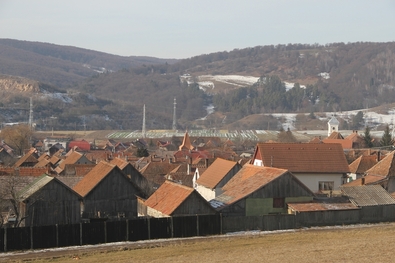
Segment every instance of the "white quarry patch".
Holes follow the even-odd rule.
[[[234,75],[203,75],[198,77],[199,81],[216,81],[235,86],[240,87],[250,86],[254,84],[258,81],[259,77],[248,76]]]
[[[326,72],[322,72],[317,75],[321,77],[324,79],[329,79],[330,78],[330,74]]]
[[[48,97],[55,99],[58,99],[66,103],[70,103],[73,102],[72,98],[71,98],[65,93],[44,93],[43,96]]]

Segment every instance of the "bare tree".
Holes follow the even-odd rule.
[[[26,149],[30,148],[30,145],[29,145],[31,137],[33,133],[29,125],[25,124],[21,124],[17,125],[11,126],[6,126],[5,128],[1,130],[1,136],[8,145],[16,150],[16,154],[21,155],[23,154],[23,150]]]
[[[23,188],[29,183],[28,178],[23,176],[19,176],[13,173],[13,174],[6,176],[0,176],[0,207],[2,214],[0,219],[2,223],[10,217],[14,219],[12,226],[15,227],[19,226],[19,225],[24,218],[21,218],[20,203],[20,193]]]

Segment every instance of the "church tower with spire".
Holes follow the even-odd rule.
[[[328,122],[328,138],[332,133],[333,132],[338,132],[339,121],[338,121],[334,115],[333,115],[331,119]]]

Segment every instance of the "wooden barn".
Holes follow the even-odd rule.
[[[288,214],[287,203],[312,201],[314,196],[312,191],[287,170],[269,167],[263,167],[246,164],[223,188],[223,193],[209,202],[217,211],[222,213],[226,216],[257,216],[271,214]]]
[[[101,161],[87,174],[72,188],[83,197],[83,207],[81,208],[82,218],[88,219],[97,218],[113,219],[120,218],[132,218],[137,217],[137,197],[142,195],[140,188],[133,183],[121,170],[118,166],[109,163],[105,161]]]
[[[37,226],[61,224],[74,224],[80,222],[80,204],[82,199],[80,195],[64,184],[56,178],[46,175],[42,175],[20,192],[18,193],[20,201],[19,209],[21,222],[20,226]]]
[[[194,188],[208,201],[212,200],[223,192],[222,188],[242,167],[238,162],[226,160],[221,158],[217,158],[205,171],[197,180],[194,176]]]
[[[171,216],[180,215],[214,214],[217,212],[210,205],[197,191],[192,188],[176,183],[166,180],[150,197],[150,198],[145,201],[144,204],[147,208],[147,214],[145,215],[156,217],[167,217]]]
[[[119,167],[125,175],[127,175],[132,182],[142,190],[144,195],[140,197],[146,198],[152,194],[153,192],[151,185],[145,177],[129,162],[121,158],[116,157],[109,162]]]

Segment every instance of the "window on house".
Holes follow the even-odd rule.
[[[285,198],[273,198],[273,208],[284,208],[285,204]]]
[[[332,181],[320,181],[319,184],[319,189],[320,191],[325,190],[333,190],[334,188],[334,182]]]

